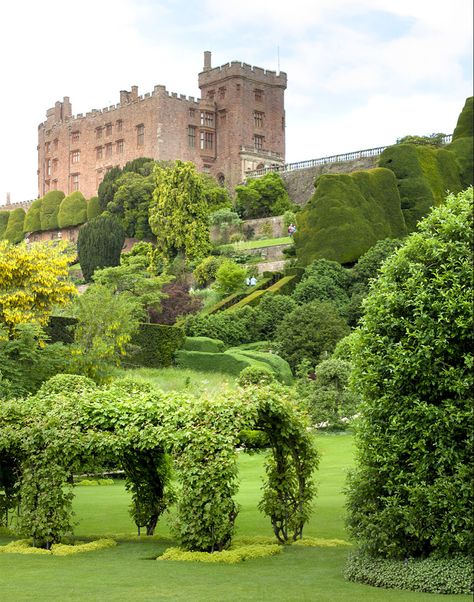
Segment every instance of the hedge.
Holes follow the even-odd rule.
[[[14,244],[21,242],[24,238],[23,226],[26,214],[24,208],[18,208],[9,212],[9,216],[8,223],[3,235],[3,238],[9,241]]]
[[[249,366],[257,366],[265,368],[267,364],[255,360],[240,353],[236,352],[213,353],[205,352],[180,350],[175,353],[175,361],[177,366],[184,369],[190,369],[198,371],[215,372],[220,372],[236,376],[238,376],[243,369]]]
[[[9,217],[10,211],[0,211],[0,240],[4,239],[4,234],[8,224]]]
[[[353,263],[380,239],[402,237],[407,233],[395,176],[391,170],[381,167],[349,174],[325,174],[316,179],[315,192],[305,208],[297,216],[297,231],[294,235],[296,253],[300,264],[306,265],[317,259],[325,258],[342,264]]]
[[[54,230],[58,228],[58,218],[57,220],[60,205],[65,196],[64,192],[55,190],[49,192],[43,197],[40,209],[40,220],[41,230]]]
[[[473,185],[474,165],[474,151],[473,138],[474,134],[473,130],[474,110],[474,97],[467,98],[464,106],[459,116],[456,127],[453,133],[452,143],[446,147],[455,154],[460,170],[460,177],[463,188]]]
[[[42,202],[42,198],[33,201],[26,214],[23,227],[23,230],[25,233],[30,232],[36,232],[41,230],[40,214]]]
[[[216,353],[220,352],[224,352],[225,348],[224,342],[218,339],[202,336],[196,337],[186,337],[183,348],[182,349],[186,351],[195,351]]]
[[[210,315],[219,311],[223,311],[232,307],[248,296],[248,292],[238,292],[230,295],[225,298],[201,313]],[[271,284],[274,277],[268,275],[265,277],[252,288],[252,293],[258,290],[265,288]]]
[[[472,558],[459,556],[447,559],[439,558],[392,560],[378,558],[360,553],[350,555],[345,570],[345,578],[350,581],[361,583],[377,587],[403,589],[414,591],[444,594],[473,594],[473,583],[474,575]]]
[[[183,328],[169,325],[144,323],[140,325],[139,331],[133,338],[131,343],[139,347],[139,350],[125,360],[125,363],[130,366],[163,367],[172,366],[175,352],[183,346],[185,341],[185,336]]]
[[[268,291],[264,290],[256,290],[239,301],[230,307],[225,311],[230,312],[243,308],[242,307],[248,306],[257,306],[261,299],[261,297]]]
[[[270,287],[268,288],[266,292],[272,294],[291,294],[293,291],[297,283],[297,275],[289,275],[283,277]]]
[[[236,351],[230,349],[231,353],[236,353],[241,356],[247,357],[254,360],[268,365],[278,380],[286,384],[291,384],[293,380],[293,375],[290,366],[286,360],[275,354],[265,352],[261,351],[247,350],[237,348]]]
[[[396,177],[400,196],[401,206],[408,232],[414,231],[418,221],[427,215],[431,208],[439,205],[444,201],[447,191],[456,193],[461,191],[460,170],[455,154],[449,150],[410,144],[398,144],[385,149],[379,159],[379,166],[391,169]],[[404,233],[400,232],[389,237],[396,238]]]
[[[76,226],[85,223],[87,220],[87,203],[82,193],[78,191],[75,191],[63,199],[60,204],[57,219],[59,228],[66,228]]]
[[[87,220],[90,220],[94,218],[99,216],[101,212],[100,206],[99,197],[95,196],[90,199],[87,203]]]

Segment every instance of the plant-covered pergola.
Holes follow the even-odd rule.
[[[311,475],[319,460],[304,417],[298,411],[285,388],[278,385],[248,387],[216,400],[158,392],[149,386],[128,380],[118,381],[109,386],[99,387],[83,376],[60,375],[48,381],[34,397],[6,402],[0,408],[0,488],[4,488],[3,510],[20,506],[18,529],[21,534],[32,538],[35,546],[48,548],[72,532],[73,475],[119,465],[125,471],[127,487],[132,493],[132,515],[137,525],[152,534],[161,515],[172,503],[176,503],[175,533],[185,550],[220,551],[230,544],[238,509],[233,497],[238,488],[237,448],[242,431],[250,429],[266,432],[271,448],[266,467],[266,476],[260,508],[270,518],[275,535],[281,543],[301,538],[303,527],[309,516],[314,490]]]

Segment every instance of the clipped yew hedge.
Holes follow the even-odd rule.
[[[188,351],[193,351],[208,352],[213,353],[224,352],[225,348],[224,342],[219,339],[215,339],[210,337],[200,336],[195,337],[186,337],[183,348],[183,350]]]
[[[14,244],[18,243],[22,241],[24,237],[23,227],[26,214],[24,208],[18,208],[9,212],[8,223],[3,235],[3,238]]]
[[[42,203],[42,198],[33,201],[26,214],[24,222],[23,229],[25,233],[30,232],[36,232],[41,230],[41,222],[40,215]]]
[[[10,212],[8,211],[0,211],[0,240],[4,238],[4,234],[8,224],[9,216]]]
[[[161,324],[151,324],[145,323],[140,325],[139,331],[133,338],[131,343],[139,348],[135,353],[126,360],[126,364],[132,366],[159,367],[163,367],[172,366],[175,353],[184,346],[185,338],[184,329],[178,326],[173,326]]]
[[[474,126],[474,97],[467,98],[458,120],[456,127],[453,133],[452,143],[447,148],[455,154],[460,170],[460,177],[463,188],[473,185],[474,181],[474,150],[473,146],[474,136],[473,130]]]
[[[47,192],[42,200],[40,208],[40,222],[41,230],[53,230],[58,229],[58,214],[60,205],[65,196],[64,192],[55,190]]]
[[[297,231],[294,236],[296,252],[300,265],[306,265],[317,259],[325,258],[342,264],[353,263],[380,239],[403,237],[407,232],[394,173],[389,169],[382,167],[348,174],[325,174],[316,179],[315,192],[303,211],[297,215]]]
[[[175,363],[179,368],[210,372],[220,372],[236,376],[238,376],[243,369],[250,366],[258,366],[265,369],[268,365],[236,351],[217,353],[178,350],[175,355]]]
[[[87,204],[86,200],[81,192],[75,191],[63,199],[60,204],[57,219],[59,228],[66,228],[76,226],[85,223],[87,220]]]

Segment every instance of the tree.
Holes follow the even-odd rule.
[[[320,259],[315,261],[306,268],[301,280],[297,285],[293,294],[293,298],[297,303],[302,304],[316,300],[321,301],[330,301],[335,304],[344,312],[349,302],[348,292],[350,280],[350,272],[344,268],[337,262],[324,259]]]
[[[397,558],[472,554],[473,514],[473,437],[472,408],[473,374],[472,339],[473,325],[472,302],[472,216],[473,188],[456,195],[450,195],[443,205],[433,210],[418,226],[418,230],[406,239],[404,246],[386,261],[365,302],[365,310],[360,327],[353,336],[354,383],[363,398],[362,418],[357,430],[357,464],[350,480],[348,493],[349,527],[362,549],[372,555]]]
[[[220,209],[231,208],[232,206],[232,200],[228,191],[225,187],[219,185],[215,179],[210,174],[200,174],[203,187],[204,196],[210,213],[214,212]]]
[[[140,322],[144,314],[143,309],[138,299],[128,292],[116,294],[112,288],[99,284],[91,284],[84,293],[77,298],[73,308],[73,315],[78,321],[74,331],[74,342],[72,346],[72,360],[71,371],[87,376],[97,382],[102,382],[108,378],[111,365],[119,365],[129,350],[129,344],[133,336],[138,330]]]
[[[145,157],[141,157],[126,163],[122,170],[118,165],[107,172],[98,189],[99,204],[101,213],[108,209],[108,204],[114,201],[114,197],[119,185],[118,181],[123,174],[129,172],[140,174],[142,176],[147,176],[151,174],[155,163],[153,159]]]
[[[85,224],[80,228],[77,243],[78,258],[85,280],[90,281],[96,268],[100,268],[119,265],[121,252],[125,239],[125,233],[120,223],[113,217],[106,215],[101,215]]]
[[[0,243],[0,322],[6,324],[11,332],[17,324],[33,323],[41,326],[46,324],[53,306],[64,305],[68,303],[76,291],[74,285],[68,281],[68,267],[75,257],[67,249],[66,243],[61,243],[54,245],[50,243],[38,243],[28,246],[24,243],[14,246],[5,241]]]
[[[237,210],[244,219],[248,219],[266,217],[274,215],[281,215],[286,211],[295,208],[289,197],[283,181],[280,175],[273,172],[271,172],[259,178],[250,180],[246,186],[237,186],[236,191],[237,199],[236,204]]]
[[[245,280],[247,276],[247,268],[236,263],[231,260],[226,260],[218,267],[216,274],[216,288],[225,295],[230,294],[242,288],[245,284]]]
[[[154,187],[154,180],[152,175],[143,176],[134,172],[124,172],[116,181],[117,189],[114,195],[113,201],[109,202],[107,206],[107,211],[118,218],[121,222],[125,230],[127,236],[137,238],[141,240],[154,238],[148,220],[148,213]]]
[[[287,361],[294,370],[302,360],[307,360],[314,365],[318,362],[323,352],[332,352],[337,342],[349,333],[349,328],[335,306],[329,302],[314,301],[296,308],[281,321],[277,328],[275,339],[277,353]]]
[[[149,220],[152,231],[157,237],[157,246],[165,257],[172,258],[179,252],[183,252],[187,259],[194,259],[206,256],[210,249],[208,208],[204,195],[201,179],[194,165],[189,162],[176,161],[174,165],[166,168],[157,165],[154,172],[156,186],[153,193],[153,200],[150,207]]]

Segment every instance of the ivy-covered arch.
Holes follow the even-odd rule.
[[[61,375],[49,380],[33,398],[6,402],[0,409],[0,462],[9,467],[10,480],[5,503],[11,506],[19,501],[21,509],[18,527],[22,534],[32,537],[34,545],[48,548],[72,531],[73,474],[120,465],[125,470],[127,487],[132,493],[132,515],[137,525],[152,534],[161,514],[175,501],[177,508],[174,531],[184,549],[211,552],[224,549],[231,541],[238,509],[233,497],[238,490],[237,449],[242,431],[249,429],[265,431],[273,453],[267,459],[264,495],[259,507],[271,520],[275,535],[281,543],[301,537],[304,524],[308,520],[314,489],[311,476],[318,459],[306,421],[292,400],[288,389],[279,385],[248,387],[215,400],[158,392],[147,385],[125,380],[100,388],[84,377]],[[172,466],[179,486],[173,487]]]

